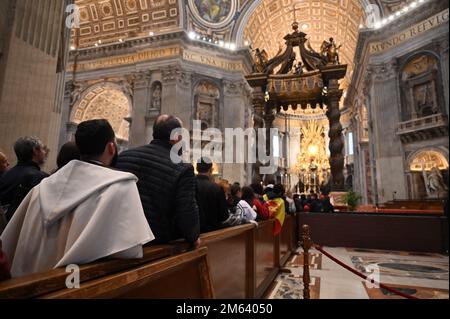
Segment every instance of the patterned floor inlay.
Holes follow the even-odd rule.
[[[448,261],[420,261],[381,257],[375,256],[352,256],[351,259],[357,270],[364,273],[372,273],[374,266],[378,267],[381,278],[385,276],[409,277],[414,278],[440,280],[449,280],[449,266]]]
[[[399,285],[389,285],[389,287],[394,289],[402,293],[415,297],[419,299],[449,299],[449,290],[433,288],[419,287]],[[403,297],[396,295],[385,289],[381,288],[368,288],[366,283],[363,284],[368,294],[370,299],[404,299]]]
[[[313,269],[318,270],[322,269],[322,254],[313,252],[309,254],[309,259],[310,269]],[[287,261],[286,267],[290,267],[294,268],[303,267],[304,263],[304,256],[303,252],[300,253],[292,256],[288,262]]]
[[[275,281],[275,285],[272,292],[269,293],[268,299],[303,299],[303,281],[301,277],[291,274],[283,273],[278,276]],[[320,278],[316,277],[311,277],[310,290],[310,295],[311,299],[319,299],[320,295]]]
[[[402,256],[413,256],[432,257],[439,257],[443,255],[441,255],[433,253],[411,252],[397,251],[377,250],[370,249],[354,248],[346,248],[347,251],[351,253],[360,253],[381,254],[395,255]]]
[[[325,247],[323,249],[345,264],[375,280],[406,294],[413,296],[419,299],[449,299],[449,259],[447,255],[443,255],[431,253],[422,253],[364,249],[356,249],[332,247]],[[354,274],[313,248],[309,257],[311,282],[310,287],[310,299],[403,299],[403,297],[393,294],[387,290],[369,285],[358,276]],[[263,298],[274,299],[303,299],[303,265],[304,257],[302,249],[298,249],[296,254],[291,256],[265,294]]]

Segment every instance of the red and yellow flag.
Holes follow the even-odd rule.
[[[285,204],[283,199],[281,198],[276,198],[269,200],[268,199],[265,194],[265,199],[268,205],[269,210],[271,218],[275,218],[275,225],[273,233],[274,236],[278,235],[281,231],[285,218]]]

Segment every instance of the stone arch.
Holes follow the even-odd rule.
[[[448,175],[449,171],[448,156],[448,149],[444,148],[438,148],[430,147],[420,149],[410,154],[406,160],[407,168],[406,177],[409,195],[410,199],[416,199],[433,198],[426,186],[428,178],[427,178],[434,167],[438,168],[443,179],[444,184],[448,184]]]
[[[433,162],[439,170],[448,170],[449,166],[448,159],[449,153],[448,155],[448,150],[439,148],[425,148],[416,151],[409,155],[407,159],[407,166],[410,171],[422,171],[419,166],[422,160],[425,162],[425,171],[431,170],[433,166]]]
[[[131,97],[128,92],[125,92],[124,87],[112,82],[103,82],[94,85],[86,89],[81,96],[78,102],[73,108],[70,118],[70,122],[76,125],[83,121],[103,118],[108,120],[112,126],[116,134],[118,140],[123,143],[127,143],[129,139],[129,130],[132,105]]]

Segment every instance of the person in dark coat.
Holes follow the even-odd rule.
[[[210,159],[203,158],[196,164],[198,174],[196,178],[197,186],[196,197],[199,210],[200,222],[200,229],[201,233],[210,232],[222,228],[222,224],[229,216],[225,194],[221,187],[211,180],[213,167]]]
[[[183,238],[195,246],[200,244],[199,238],[200,228],[199,213],[195,195],[195,177],[193,165],[185,163],[174,163],[171,159],[171,153],[173,146],[181,141],[181,136],[176,140],[171,140],[172,131],[181,128],[181,122],[172,115],[160,115],[153,126],[153,140],[150,144],[126,151],[120,154],[116,168],[136,175],[139,180],[137,184],[145,214],[151,228],[156,238],[151,244],[163,244],[176,239]]]
[[[331,203],[330,198],[328,195],[323,195],[323,196],[320,200],[322,207],[322,212],[327,213],[334,213],[334,207]]]
[[[57,164],[58,170],[60,169],[73,160],[80,160],[81,157],[80,152],[75,142],[71,141],[66,143],[61,147],[59,154],[58,152],[57,160]]]
[[[295,204],[296,210],[296,212],[303,212],[303,210],[302,199],[301,199],[299,194],[294,194],[293,199]]]
[[[311,195],[311,205],[310,203],[311,212],[316,213],[318,213],[322,212],[322,205],[320,201],[317,196],[315,193]]]
[[[48,154],[48,150],[39,138],[33,137],[25,137],[16,141],[14,148],[17,158],[17,165],[6,172],[0,179],[0,206],[7,206],[6,217],[9,221],[20,204],[32,188],[39,184],[42,180],[49,176],[39,168],[44,164]]]
[[[230,195],[231,195],[227,200],[228,204],[228,208],[231,213],[234,213],[236,207],[241,199],[242,193],[241,187],[239,183],[236,182],[231,186],[230,191]]]

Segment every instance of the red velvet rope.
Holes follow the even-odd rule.
[[[342,262],[325,251],[320,246],[316,245],[315,248],[318,250],[333,261],[351,272],[360,277],[366,280],[369,277],[361,273],[347,265]],[[401,292],[387,286],[381,283],[376,282],[372,278],[371,283],[375,284],[384,289],[392,293],[408,299],[418,299],[418,298]]]

